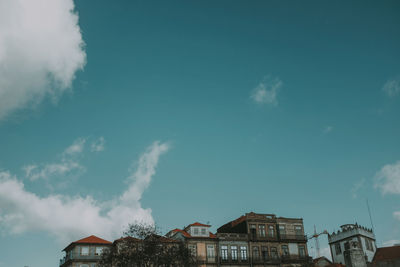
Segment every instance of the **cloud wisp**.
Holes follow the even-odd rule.
[[[63,176],[74,173],[77,174],[85,172],[85,167],[80,164],[79,160],[85,148],[86,138],[79,138],[73,142],[73,144],[66,148],[61,155],[61,159],[57,162],[50,163],[41,165],[33,164],[27,165],[22,168],[24,170],[26,178],[27,178],[33,181],[40,179],[48,179],[52,177],[59,176]]]
[[[84,43],[78,23],[78,16],[74,9],[74,0],[39,0],[35,1],[25,0],[14,0],[12,1],[0,1],[0,120],[5,118],[16,110],[33,107],[38,104],[46,97],[50,97],[55,102],[71,85],[77,71],[82,70],[86,62],[86,54],[84,48]]]
[[[259,104],[267,104],[272,106],[276,106],[278,105],[278,101],[277,97],[280,89],[281,88],[283,83],[282,82],[279,78],[272,78],[268,76],[263,79],[263,81],[258,84],[256,88],[254,88],[250,96],[251,99],[255,102]]]
[[[326,126],[325,128],[324,126],[323,133],[326,134],[327,134],[333,131],[334,127],[333,129],[333,126]]]
[[[382,193],[383,194],[400,194],[400,161],[397,162],[393,164],[388,164],[382,167],[381,170],[376,173],[375,178],[375,188],[378,188]]]
[[[99,137],[98,139],[93,142],[92,141],[91,147],[91,151],[94,152],[100,152],[104,150],[105,148],[105,141],[104,137]]]
[[[400,79],[393,79],[387,81],[382,88],[383,91],[390,97],[394,97],[400,94]]]
[[[376,173],[375,178],[375,182],[374,187],[380,190],[383,195],[390,194],[400,195],[400,161],[395,162],[397,163],[392,164],[388,164],[382,167],[381,170]],[[400,221],[400,211],[394,211],[393,216],[396,220]]]
[[[112,200],[113,205],[109,205],[105,202],[98,201],[90,196],[83,197],[54,194],[42,197],[25,189],[23,184],[17,177],[6,171],[0,172],[0,224],[6,233],[18,234],[30,231],[41,231],[49,233],[62,242],[67,242],[86,235],[95,234],[111,240],[121,235],[124,228],[130,223],[137,221],[148,223],[154,223],[150,208],[143,209],[140,201],[145,190],[149,185],[155,173],[159,158],[164,153],[168,151],[169,145],[165,143],[155,142],[140,156],[136,169],[128,177],[129,184],[127,190],[118,197]]]

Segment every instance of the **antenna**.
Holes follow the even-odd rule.
[[[366,201],[369,215],[372,228],[373,232],[375,232],[374,229],[374,227],[371,214],[370,208],[368,200],[368,199],[367,197]]]
[[[323,234],[329,235],[328,234],[327,230],[322,231],[324,232],[317,233],[315,224],[314,227],[314,234],[311,236],[307,238],[310,239],[315,238],[315,244],[316,252],[318,259],[320,256],[320,247],[318,237]]]

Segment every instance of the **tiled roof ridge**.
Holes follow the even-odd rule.
[[[111,244],[113,243],[109,241],[98,237],[94,235],[90,235],[90,236],[84,238],[71,243],[87,243],[104,244]]]

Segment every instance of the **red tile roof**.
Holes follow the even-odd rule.
[[[81,243],[102,244],[111,244],[112,242],[105,240],[93,235],[90,236],[85,238],[84,238],[74,242],[72,243]]]
[[[388,261],[398,259],[400,259],[400,245],[397,245],[389,247],[385,247],[377,248],[377,249],[372,262],[374,263],[380,261]]]
[[[90,236],[79,240],[78,240],[69,244],[63,251],[65,251],[69,248],[75,244],[101,244],[110,245],[113,243],[111,242],[93,235]]]
[[[180,229],[175,229],[171,231],[174,232],[180,232],[183,236],[187,237],[191,237],[191,235],[185,231]]]
[[[189,238],[206,238],[208,237],[200,236],[193,236],[191,235],[187,232],[183,230],[179,229],[175,229],[169,232],[177,232],[181,233],[184,237]],[[210,232],[209,233],[209,238],[216,238],[218,237],[214,234]]]
[[[198,226],[207,227],[211,227],[211,225],[208,225],[197,222],[194,223],[189,225],[190,226]]]

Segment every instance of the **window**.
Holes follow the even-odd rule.
[[[194,235],[198,235],[199,233],[199,229],[198,228],[194,228]]]
[[[282,255],[284,256],[288,256],[289,254],[288,246],[286,245],[282,245],[281,247],[282,251]]]
[[[221,246],[221,259],[223,260],[227,260],[228,258],[228,247],[226,246]]]
[[[238,250],[237,246],[231,246],[231,259],[236,261],[238,258]]]
[[[277,259],[278,258],[277,249],[276,247],[272,247],[270,248],[271,256],[273,259]]]
[[[257,260],[258,258],[259,260],[259,248],[257,247],[253,247],[253,259]]]
[[[285,229],[285,225],[279,225],[279,232],[281,237],[285,237],[286,233]]]
[[[263,260],[267,260],[269,258],[268,251],[268,247],[264,246],[261,247],[262,256]]]
[[[335,246],[336,255],[338,255],[342,253],[342,252],[341,248],[340,243],[336,243]]]
[[[251,236],[252,238],[256,238],[256,225],[252,224],[250,226],[250,230]]]
[[[89,265],[87,264],[81,264],[78,266],[83,267],[89,267]]]
[[[373,251],[373,245],[371,240],[367,238],[365,238],[366,249],[372,251]]]
[[[81,255],[89,255],[89,247],[81,247]]]
[[[201,228],[201,233],[202,235],[206,235],[206,229],[205,228]]]
[[[306,256],[305,251],[305,246],[301,245],[299,245],[299,256],[301,257],[305,257]]]
[[[207,245],[207,256],[208,258],[212,258],[215,257],[215,252],[214,245]]]
[[[295,226],[295,234],[296,236],[300,236],[303,235],[303,231],[301,226]]]
[[[268,228],[268,234],[270,237],[274,237],[275,233],[274,235],[274,226],[273,225],[269,225]]]
[[[103,248],[104,247],[96,247],[95,251],[95,255],[101,255]]]
[[[259,236],[261,237],[265,237],[266,236],[265,225],[260,225],[258,226],[259,228]]]
[[[241,260],[247,260],[247,247],[245,246],[241,246],[240,248]]]
[[[197,256],[197,246],[195,245],[189,245],[188,247],[190,251],[192,256],[195,257]]]

